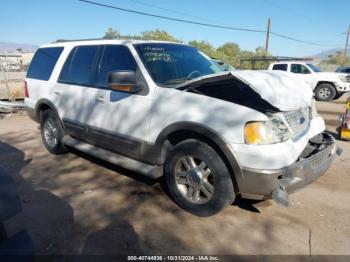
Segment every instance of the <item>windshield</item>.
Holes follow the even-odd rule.
[[[179,84],[191,79],[193,79],[205,75],[222,72],[220,68],[194,48],[193,47],[179,44],[163,43],[146,43],[144,44],[135,44],[135,47],[145,66],[154,81],[161,85],[170,85]]]
[[[306,64],[315,72],[321,72],[321,69],[316,66],[312,64]]]

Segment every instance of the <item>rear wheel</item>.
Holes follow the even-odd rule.
[[[62,126],[58,118],[54,112],[49,109],[42,112],[40,125],[41,129],[41,134],[43,142],[46,148],[50,153],[55,154],[62,154],[68,151],[63,142],[62,140],[64,135],[64,131]]]
[[[336,97],[337,93],[337,92],[333,85],[332,85],[328,83],[325,83],[318,85],[315,90],[315,96],[316,100],[321,101],[328,101],[332,100]]]
[[[234,186],[229,172],[224,162],[214,149],[208,145],[198,140],[191,139],[182,142],[176,145],[167,157],[165,165],[165,175],[170,194],[176,203],[185,210],[199,216],[208,216],[216,214],[225,207],[233,202],[235,198]]]

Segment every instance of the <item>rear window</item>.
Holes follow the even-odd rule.
[[[28,78],[43,80],[47,80],[49,79],[58,59],[63,50],[63,47],[51,47],[47,48],[42,48],[38,49],[33,58],[26,76]]]
[[[59,80],[61,82],[80,85],[91,85],[92,78],[94,73],[94,66],[97,53],[99,46],[80,46],[74,48],[71,52],[67,60],[66,61],[61,73]]]
[[[287,71],[287,64],[274,64],[272,69],[275,70]]]

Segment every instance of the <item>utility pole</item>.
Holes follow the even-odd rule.
[[[349,39],[350,29],[350,25],[348,28],[347,34],[345,47],[344,54],[344,62],[346,60],[347,54],[347,50]]]
[[[269,46],[270,29],[270,18],[269,16],[268,21],[266,35],[266,39],[265,48],[266,52],[268,52]]]

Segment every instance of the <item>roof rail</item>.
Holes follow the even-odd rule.
[[[71,39],[67,40],[68,39],[59,39],[51,43],[58,43],[69,42],[84,41],[102,40],[108,40],[110,39],[98,38],[93,38],[89,39],[74,39],[76,40]],[[111,38],[110,40],[112,40]]]

